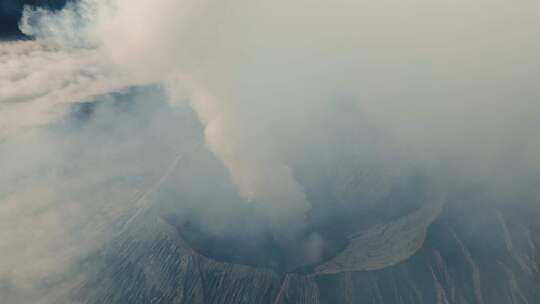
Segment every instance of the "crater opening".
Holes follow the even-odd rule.
[[[317,266],[333,258],[346,248],[349,242],[349,236],[378,223],[392,220],[409,213],[419,207],[419,203],[423,201],[421,187],[411,187],[411,182],[393,190],[383,200],[373,201],[365,201],[354,204],[350,202],[344,204],[322,200],[322,197],[311,196],[312,208],[308,214],[305,228],[300,235],[286,243],[282,242],[270,228],[263,224],[264,220],[257,216],[252,206],[246,205],[242,208],[236,207],[234,219],[229,220],[227,226],[220,229],[209,229],[204,217],[200,217],[188,212],[189,216],[170,216],[166,219],[175,227],[182,238],[198,253],[211,259],[222,262],[247,265],[255,267],[270,268],[280,273],[291,272],[310,273]],[[419,185],[418,180],[412,183]]]
[[[344,229],[337,223],[331,227],[319,226],[308,226],[301,235],[285,244],[268,227],[255,225],[245,220],[236,222],[235,227],[227,227],[226,231],[218,232],[209,231],[205,225],[198,221],[176,217],[169,217],[168,221],[176,227],[179,234],[196,252],[214,260],[228,263],[249,265],[255,267],[269,268],[279,272],[307,271],[313,266],[331,258],[344,249],[348,243]],[[311,250],[309,259],[305,257],[306,252]]]

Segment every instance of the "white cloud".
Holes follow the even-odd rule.
[[[363,158],[370,149],[364,135],[346,132],[364,124],[380,131],[385,154],[372,158],[405,162],[411,159],[426,164],[450,163],[465,180],[505,184],[501,189],[514,189],[517,181],[528,180],[540,167],[538,132],[540,128],[539,73],[540,33],[538,21],[539,2],[530,0],[513,3],[505,1],[394,1],[320,0],[278,1],[246,0],[227,1],[163,0],[85,0],[58,13],[26,9],[22,29],[39,38],[35,41],[0,43],[0,146],[10,154],[0,154],[1,167],[33,173],[38,167],[35,163],[13,168],[12,163],[22,160],[14,148],[19,140],[21,149],[50,147],[50,142],[38,145],[23,135],[63,117],[66,105],[142,83],[164,83],[173,96],[187,97],[204,124],[207,144],[226,166],[245,200],[253,202],[274,226],[286,230],[300,230],[309,205],[305,194],[292,169],[294,160],[309,158],[313,148],[336,142],[342,146],[328,148],[328,154],[351,151],[352,158]],[[0,261],[0,272],[13,274],[17,281],[24,276],[34,277],[56,268],[59,260],[31,256],[40,251],[57,252],[60,239],[69,238],[73,229],[83,221],[78,208],[64,192],[39,179],[25,180],[25,173],[1,187],[0,229],[18,237],[0,245],[13,248],[13,256]],[[19,250],[21,257],[36,258],[40,265],[15,274],[10,266],[17,265]],[[82,171],[91,179],[113,175],[110,170],[93,169],[91,161]],[[341,99],[352,100],[355,106],[346,115],[335,115]],[[85,248],[75,244],[61,255],[76,256]],[[39,165],[54,158],[50,152],[42,155]],[[113,201],[124,200],[124,194],[115,192]],[[60,227],[57,222],[66,218],[71,225]],[[49,237],[42,238],[39,231],[49,231]],[[35,240],[31,246],[20,240]]]
[[[63,116],[66,104],[76,102],[85,101],[102,94],[120,90],[126,87],[137,83],[125,75],[118,73],[108,65],[107,58],[98,49],[64,48],[60,46],[39,41],[18,41],[16,42],[5,42],[0,45],[0,107],[0,138],[18,130],[46,124]]]

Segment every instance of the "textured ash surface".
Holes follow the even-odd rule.
[[[537,303],[540,299],[540,274],[538,266],[539,228],[532,206],[503,206],[496,210],[484,208],[482,203],[455,203],[446,207],[427,229],[426,239],[410,257],[406,257],[410,251],[409,236],[411,231],[403,226],[419,224],[424,227],[430,218],[425,212],[414,213],[399,220],[396,227],[390,225],[386,230],[392,237],[378,238],[379,242],[389,241],[385,246],[371,247],[368,254],[372,259],[343,254],[320,266],[315,273],[295,273],[279,274],[269,269],[213,261],[193,251],[178,235],[175,229],[158,217],[149,213],[144,217],[153,219],[124,235],[107,251],[100,256],[94,277],[79,286],[74,296],[84,303],[502,303]],[[365,230],[355,241],[371,246]],[[377,258],[388,256],[389,246],[397,256],[389,260]],[[362,254],[362,244],[354,241],[350,245],[358,248]]]

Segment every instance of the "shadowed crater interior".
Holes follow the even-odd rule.
[[[348,236],[376,224],[398,218],[418,208],[423,200],[422,186],[424,182],[421,178],[415,176],[402,185],[394,187],[390,193],[382,200],[352,204],[341,204],[337,202],[331,202],[331,197],[308,196],[313,207],[308,214],[306,226],[302,234],[295,239],[288,246],[283,244],[255,213],[254,208],[244,204],[242,208],[236,207],[235,218],[228,222],[228,226],[218,231],[208,229],[208,224],[192,215],[186,216],[171,216],[167,218],[168,222],[175,226],[182,237],[196,252],[214,260],[228,263],[241,264],[257,267],[270,268],[278,272],[296,272],[309,273],[318,265],[333,258],[349,244]],[[304,253],[300,252],[301,244],[308,243],[314,235],[318,239],[316,248],[306,248],[314,252],[307,258],[303,257]]]

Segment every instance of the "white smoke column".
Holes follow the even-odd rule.
[[[237,112],[232,112],[225,101],[220,100],[204,89],[193,88],[191,90],[191,103],[204,125],[206,142],[221,159],[229,170],[232,177],[236,183],[243,198],[249,203],[256,203],[262,215],[267,217],[271,226],[277,231],[284,230],[292,236],[302,228],[309,205],[301,188],[293,178],[291,170],[283,161],[272,144],[271,132],[264,129],[264,125],[259,124],[255,121],[251,121],[246,117],[239,116]],[[190,81],[184,80],[184,84]]]
[[[191,83],[183,83],[194,107],[205,124],[208,144],[227,166],[245,199],[260,202],[275,221],[281,218],[283,206],[291,206],[290,212],[300,218],[307,205],[283,155],[290,142],[299,142],[319,135],[305,126],[314,114],[319,114],[340,95],[352,98],[371,123],[385,131],[406,150],[422,159],[437,162],[443,159],[456,161],[464,175],[490,183],[503,165],[501,158],[510,153],[517,162],[538,163],[537,157],[523,161],[519,151],[506,152],[520,139],[531,157],[538,146],[531,136],[538,127],[537,90],[531,84],[539,79],[537,53],[540,48],[537,17],[539,2],[527,0],[516,5],[501,1],[445,1],[436,4],[426,0],[396,1],[317,0],[285,1],[230,1],[116,0],[108,20],[99,19],[97,27],[101,33],[101,46],[117,66],[138,78],[160,81],[178,77]]]
[[[537,182],[540,169],[540,102],[540,59],[539,0],[524,0],[517,3],[500,0],[455,1],[408,0],[365,1],[361,0],[231,0],[82,0],[57,13],[27,8],[21,25],[24,32],[37,36],[38,40],[0,45],[0,143],[1,179],[0,187],[1,251],[7,257],[0,260],[0,272],[28,291],[51,272],[61,272],[86,253],[100,246],[91,235],[81,239],[75,232],[82,226],[94,231],[104,220],[86,221],[94,207],[75,198],[94,201],[98,188],[105,211],[109,202],[129,202],[134,185],[107,187],[110,176],[143,176],[147,168],[134,168],[134,161],[121,157],[122,165],[99,167],[100,158],[88,158],[84,164],[64,157],[61,142],[39,142],[29,130],[62,118],[67,104],[141,83],[163,83],[174,93],[189,101],[205,125],[206,143],[228,168],[244,199],[253,203],[280,235],[300,232],[308,205],[303,192],[291,172],[289,155],[309,159],[309,141],[332,143],[323,137],[344,119],[365,120],[384,131],[407,152],[424,162],[449,162],[465,183],[479,182],[505,193],[528,193]],[[363,114],[345,118],[324,110],[333,107],[337,96],[350,98]],[[307,253],[300,258],[317,260],[321,241],[314,235],[299,245],[286,248]],[[358,147],[354,135],[339,141],[344,146],[328,148],[329,153]],[[111,148],[107,155],[127,155],[115,146],[97,148],[89,145],[91,151]],[[75,178],[49,168],[65,168],[72,172],[74,164],[80,175]],[[119,204],[110,221],[133,206]],[[314,118],[329,115],[322,126]],[[435,175],[447,174],[447,168],[439,167]],[[27,261],[40,262],[37,267]]]
[[[300,187],[294,179],[290,170],[273,144],[269,124],[263,121],[264,115],[253,118],[255,108],[251,106],[241,110],[247,100],[234,95],[211,95],[212,83],[207,83],[206,77],[214,72],[212,67],[205,66],[208,60],[204,54],[214,55],[214,43],[219,42],[217,22],[224,7],[211,2],[181,1],[114,1],[84,0],[77,4],[70,4],[62,11],[54,12],[26,7],[20,26],[24,32],[40,39],[38,45],[43,44],[54,48],[52,55],[61,58],[77,58],[69,64],[76,64],[63,74],[53,78],[59,81],[58,85],[45,83],[44,92],[28,98],[20,105],[35,108],[28,113],[40,114],[44,118],[32,118],[21,127],[47,123],[59,115],[48,113],[54,104],[77,101],[102,93],[119,89],[126,85],[164,81],[180,75],[192,75],[189,81],[184,77],[185,83],[175,83],[170,89],[174,91],[180,86],[189,88],[187,94],[193,107],[205,125],[206,140],[209,146],[225,164],[245,201],[255,204],[257,210],[279,234],[293,236],[302,229],[306,212],[309,206]],[[102,82],[108,86],[85,93],[90,87],[64,93],[61,87],[76,73],[92,76],[99,86]],[[23,82],[13,83],[8,86],[13,93],[5,98],[20,98],[21,86],[30,87],[43,82],[28,83]],[[33,52],[34,56],[26,56],[23,60],[41,59],[41,55]],[[20,107],[11,106],[5,111],[20,112]],[[45,67],[56,69],[57,62],[49,62]],[[224,64],[230,64],[226,58],[211,58],[210,61],[225,59]],[[266,98],[262,98],[257,104],[264,105]],[[29,73],[35,73],[36,67],[31,66]],[[101,75],[94,75],[93,69],[99,71]],[[41,75],[45,80],[50,71]],[[247,98],[258,98],[248,93]],[[63,52],[73,55],[63,57]],[[229,87],[235,91],[240,88]]]
[[[351,97],[371,123],[385,131],[406,150],[430,161],[453,160],[465,176],[490,184],[499,172],[508,173],[505,166],[510,163],[518,176],[530,165],[538,165],[538,141],[533,135],[538,129],[538,53],[540,46],[538,17],[539,1],[526,0],[516,4],[501,0],[445,1],[437,3],[426,0],[396,1],[319,0],[279,1],[243,0],[230,1],[162,0],[114,1],[84,0],[97,13],[84,29],[85,36],[105,54],[115,68],[139,81],[160,82],[180,78],[191,102],[206,127],[207,142],[216,154],[223,160],[246,200],[258,202],[277,226],[295,217],[301,219],[307,206],[301,190],[290,173],[284,151],[294,142],[302,154],[302,141],[318,136],[317,131],[305,127],[314,114],[318,114],[338,96]],[[48,21],[34,24],[65,27],[65,22]],[[46,30],[53,36],[62,31]],[[57,15],[61,20],[71,14]],[[292,212],[284,219],[284,210]],[[179,90],[177,83],[170,89]]]
[[[211,1],[173,1],[169,0],[136,2],[119,0],[117,4],[118,8],[107,27],[111,29],[105,37],[103,46],[109,53],[118,66],[141,78],[148,77],[158,80],[167,80],[170,91],[177,91],[182,88],[205,126],[206,143],[225,164],[245,201],[256,204],[257,210],[268,219],[270,225],[279,230],[284,230],[292,235],[299,231],[303,225],[305,214],[309,207],[304,194],[292,175],[291,171],[274,145],[271,133],[264,117],[257,114],[257,109],[237,93],[239,87],[231,87],[221,79],[207,80],[208,76],[214,74],[216,67],[210,65],[219,60],[224,60],[221,64],[232,64],[227,57],[210,58],[220,46],[220,21],[227,18],[227,5],[221,4]],[[266,98],[252,102],[265,109]],[[232,91],[232,95],[222,93],[222,89]],[[149,22],[140,23],[141,15],[143,19]],[[247,95],[248,98],[258,98],[254,95]]]

